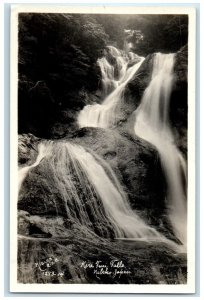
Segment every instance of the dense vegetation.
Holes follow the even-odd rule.
[[[29,131],[46,136],[49,132],[49,128],[54,120],[57,116],[57,112],[64,107],[73,108],[81,108],[85,95],[85,90],[92,91],[97,89],[98,81],[100,75],[96,65],[97,58],[102,54],[102,50],[106,44],[107,40],[107,36],[101,25],[96,22],[93,18],[87,16],[50,14],[21,14],[19,20],[19,122],[19,128],[20,132]]]
[[[133,43],[133,50],[140,55],[147,55],[154,52],[163,52],[165,53],[178,51],[181,47],[187,44],[188,38],[188,17],[185,15],[141,15],[136,18],[131,18],[129,21],[128,28],[133,30],[137,30],[141,32],[143,39],[138,39],[136,34],[132,34],[134,35],[128,39]]]
[[[19,14],[19,99],[18,103],[19,111],[19,133],[30,132],[42,137],[53,137],[51,130],[54,123],[61,122],[67,125],[73,123],[79,110],[87,103],[94,101],[100,101],[100,96],[96,92],[100,85],[100,71],[96,63],[98,58],[103,55],[103,50],[107,44],[112,44],[122,49],[125,39],[132,43],[133,51],[143,56],[158,51],[167,52],[176,51],[187,42],[187,28],[188,20],[187,16],[157,15],[101,15],[65,14],[30,14]],[[125,34],[125,29],[131,31],[131,35]],[[143,38],[138,38],[138,31]]]

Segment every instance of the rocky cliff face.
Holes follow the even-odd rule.
[[[166,189],[166,185],[158,154],[156,150],[150,144],[139,138],[136,138],[128,132],[121,131],[121,134],[116,130],[96,128],[83,128],[75,132],[72,138],[61,140],[65,142],[68,141],[82,146],[92,151],[108,162],[119,180],[128,196],[129,202],[132,208],[137,210],[142,217],[150,224],[164,233],[169,237],[174,239],[170,225],[166,218],[165,201]],[[42,215],[47,216],[52,215],[56,215],[56,206],[58,216],[66,217],[66,212],[62,200],[59,196],[57,188],[53,184],[51,179],[46,172],[50,171],[45,169],[42,163],[29,173],[24,182],[22,187],[23,193],[19,193],[18,209],[29,212],[32,215]],[[28,136],[24,135],[19,137],[19,155],[21,166],[25,163],[30,165],[35,162],[37,155],[37,147],[40,140],[31,135]]]
[[[77,226],[68,220],[63,203],[50,175],[48,169],[44,168],[42,163],[29,172],[21,188],[18,201],[19,265],[18,279],[23,282],[90,283],[186,283],[186,255],[177,255],[163,244],[149,244],[144,242],[129,244],[113,241],[108,242],[97,237],[89,235],[85,228]],[[82,146],[92,152],[97,154],[110,165],[128,196],[128,200],[132,208],[149,224],[170,239],[175,240],[171,227],[166,217],[165,201],[166,193],[166,185],[158,153],[153,146],[141,139],[136,137],[133,131],[134,111],[140,103],[144,91],[151,79],[153,54],[147,57],[136,74],[128,84],[124,94],[124,100],[121,108],[124,117],[118,122],[118,126],[114,129],[84,128],[78,130],[76,120],[79,109],[67,110],[61,110],[58,114],[58,119],[50,129],[50,137],[64,142],[68,141]],[[187,47],[183,47],[176,55],[175,68],[175,80],[170,103],[170,118],[177,144],[184,154],[187,155]],[[113,278],[109,276],[98,277],[92,274],[88,269],[82,271],[79,267],[83,261],[96,260],[120,260],[124,258],[131,271],[129,275]],[[31,134],[24,134],[19,136],[19,167],[30,166],[35,162],[38,152],[38,143],[43,140]],[[36,270],[32,275],[25,273],[29,264],[31,268],[35,262],[46,258],[45,252],[48,256],[56,255],[60,263],[60,270],[65,272],[63,278],[45,278]],[[89,94],[83,92],[81,107],[87,103],[100,102],[100,92]]]
[[[20,282],[27,283],[117,283],[155,284],[162,283],[174,284],[186,282],[186,255],[176,253],[161,242],[150,243],[143,241],[137,241],[133,242],[101,239],[100,237],[90,233],[85,226],[79,226],[68,219],[63,204],[64,199],[60,199],[60,195],[47,169],[43,167],[43,162],[28,174],[21,188],[18,204],[18,259],[19,263],[18,278]],[[129,196],[129,200],[132,208],[137,210],[143,219],[171,239],[174,239],[170,227],[166,221],[164,205],[165,185],[157,152],[152,146],[140,139],[134,138],[128,133],[119,133],[113,130],[107,130],[96,128],[83,128],[75,133],[71,138],[62,140],[64,142],[68,141],[82,146],[99,155],[108,162],[117,175],[118,179]],[[21,168],[26,164],[30,165],[35,162],[37,154],[37,147],[40,140],[31,135],[19,136],[19,163]],[[115,268],[108,267],[112,275],[105,274],[101,275],[95,274],[91,268],[81,268],[83,262],[95,264],[99,260],[105,264],[115,261],[122,261],[125,266],[126,274],[114,276]],[[57,260],[57,263],[47,267],[46,271],[58,274],[59,270],[63,274],[62,278],[58,276],[47,277],[36,267],[36,263],[45,262],[48,258]]]

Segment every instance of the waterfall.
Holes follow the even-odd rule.
[[[103,57],[97,61],[100,68],[102,76],[102,88],[104,99],[102,104],[98,104],[90,105],[85,106],[78,116],[78,123],[79,127],[94,127],[109,128],[117,124],[117,118],[118,110],[123,99],[123,93],[127,84],[132,78],[139,68],[145,58],[138,56],[132,52],[128,53],[123,52],[112,46],[108,46],[107,49],[106,57]],[[113,66],[108,60],[108,57],[110,57],[114,64]],[[128,68],[128,64],[133,61],[133,65]]]
[[[98,64],[100,68],[102,76],[102,92],[104,97],[111,91],[116,87],[116,82],[114,79],[114,67],[109,63],[105,57],[100,58],[102,59],[98,59]]]
[[[106,53],[104,57],[100,58],[97,62],[100,68],[101,73],[102,77],[102,94],[104,98],[118,86],[119,82],[123,77],[128,63],[128,59],[124,54],[123,52],[112,46],[108,46],[106,50]],[[109,60],[113,60],[113,65],[107,60],[109,56]]]
[[[174,243],[169,241],[153,228],[149,226],[130,208],[127,197],[115,174],[109,165],[97,155],[90,152],[84,148],[78,145],[66,142],[59,142],[43,141],[38,146],[38,155],[34,164],[28,167],[21,169],[19,175],[19,180],[21,188],[20,193],[25,192],[22,185],[27,173],[33,171],[38,165],[43,164],[42,168],[39,169],[41,179],[44,173],[45,180],[48,180],[48,185],[51,193],[53,187],[58,190],[58,198],[62,200],[67,219],[79,226],[100,236],[108,238],[112,237],[117,238],[130,238],[144,240],[156,240],[166,242],[175,249],[176,247]],[[25,170],[23,178],[21,170]],[[55,203],[57,211],[57,204]]]
[[[38,146],[38,150],[39,152],[36,160],[32,165],[23,167],[19,169],[18,174],[18,189],[19,191],[21,187],[24,180],[25,180],[27,173],[28,175],[29,170],[37,166],[46,155],[47,151],[47,147],[42,143]]]
[[[186,218],[187,214],[185,191],[183,184],[183,181],[186,176],[186,163],[182,155],[176,146],[174,141],[174,137],[171,128],[168,115],[169,109],[169,102],[174,78],[173,74],[174,60],[174,54],[165,54],[157,53],[154,57],[152,76],[151,82],[145,91],[140,104],[136,111],[136,118],[134,128],[135,134],[153,144],[157,149],[160,155],[161,161],[166,178],[167,186],[167,206],[169,213],[169,218],[172,224],[175,234],[185,246],[186,244],[186,232],[187,222]]]

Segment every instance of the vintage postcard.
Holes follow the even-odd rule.
[[[14,5],[11,10],[11,191],[10,288],[11,292],[118,293],[195,293],[195,138],[195,9],[190,7],[117,7],[103,6],[99,7],[41,6],[35,5]]]

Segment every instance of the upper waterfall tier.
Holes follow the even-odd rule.
[[[79,113],[78,118],[78,123],[79,127],[95,127],[108,128],[116,125],[117,121],[117,113],[123,99],[123,93],[127,84],[132,78],[138,70],[144,59],[144,58],[138,56],[132,52],[127,53],[116,48],[112,46],[108,46],[105,52],[105,56],[98,60],[98,64],[100,68],[102,77],[102,90],[103,100],[101,104],[88,105]]]

